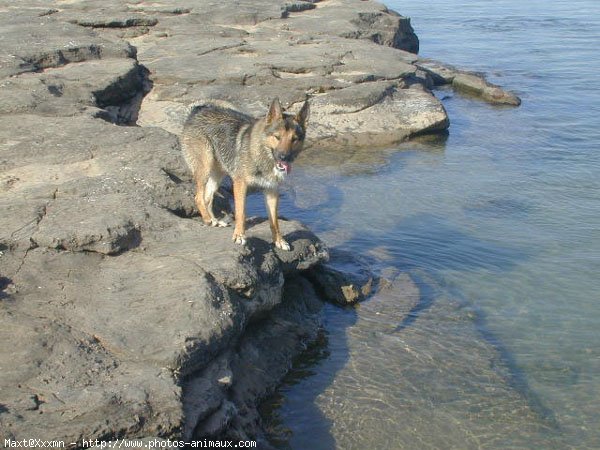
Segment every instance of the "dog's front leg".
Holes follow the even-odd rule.
[[[232,239],[237,244],[245,245],[246,241],[245,232],[245,203],[247,192],[247,184],[243,179],[237,178],[233,178],[233,188],[235,211],[235,227]]]
[[[285,250],[289,251],[291,248],[288,242],[284,240],[279,229],[278,216],[278,211],[279,193],[275,190],[265,190],[265,200],[268,212],[273,241],[276,247]]]

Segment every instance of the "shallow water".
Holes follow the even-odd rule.
[[[497,108],[444,90],[437,92],[452,118],[449,136],[412,141],[390,149],[347,150],[343,155],[308,151],[298,163],[280,212],[309,224],[330,246],[364,256],[377,271],[393,267],[410,275],[420,289],[414,293],[406,279],[354,309],[325,308],[325,343],[307,356],[270,404],[267,419],[278,445],[295,449],[558,448],[600,448],[600,57],[600,3],[592,0],[558,1],[433,1],[391,2],[387,5],[410,18],[421,41],[421,55],[486,73],[490,80],[515,91],[524,99],[521,108]]]

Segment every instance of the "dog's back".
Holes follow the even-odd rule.
[[[212,154],[226,173],[232,174],[238,170],[239,164],[240,151],[247,143],[252,126],[257,120],[228,106],[224,103],[212,103],[196,106],[191,112],[184,126],[182,137],[182,149],[186,162],[194,174],[198,169],[199,158],[206,152]]]

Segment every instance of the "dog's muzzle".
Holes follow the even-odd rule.
[[[283,173],[288,174],[291,172],[291,164],[285,161],[279,160],[277,160],[275,166],[277,170]]]
[[[272,155],[275,161],[275,167],[280,173],[289,174],[291,171],[291,159],[288,154],[275,151],[277,150],[272,150]]]

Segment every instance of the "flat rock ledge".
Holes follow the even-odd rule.
[[[224,100],[241,106],[249,113],[256,116],[264,114],[275,95],[293,112],[308,98],[312,101],[308,144],[330,147],[389,145],[420,133],[446,130],[449,123],[445,108],[426,87],[423,73],[415,66],[418,41],[409,20],[374,2],[357,0],[326,0],[317,2],[252,2],[251,13],[245,13],[246,3],[242,3],[241,12],[232,12],[227,1],[202,14],[194,14],[194,7],[188,15],[163,17],[148,32],[128,41],[138,49],[137,59],[150,71],[153,87],[140,106],[138,124],[156,126],[178,134],[192,106],[213,99]]]
[[[442,105],[427,88],[430,74],[417,66],[418,41],[409,20],[374,2],[360,0],[175,2],[73,0],[62,2],[0,0],[0,206],[0,375],[0,440],[37,438],[66,441],[68,447],[83,447],[82,440],[142,437],[181,438],[226,436],[244,438],[261,436],[256,403],[272,391],[289,368],[292,360],[318,333],[321,303],[306,272],[320,273],[329,251],[303,224],[283,220],[282,229],[293,248],[289,253],[272,248],[268,224],[261,217],[251,221],[246,248],[231,243],[231,230],[204,227],[195,214],[191,179],[182,157],[177,135],[191,106],[211,98],[240,104],[252,114],[262,114],[275,95],[293,111],[308,96],[313,104],[309,140],[323,146],[386,145],[416,134],[447,129],[448,118]],[[338,287],[328,291],[335,302],[349,303],[368,295],[369,282],[351,281],[332,269],[319,282],[319,290],[338,282]],[[220,209],[227,210],[227,199],[220,199]]]

